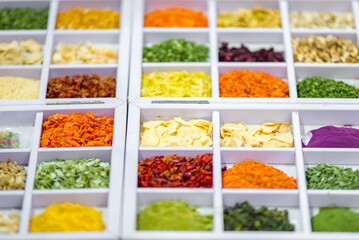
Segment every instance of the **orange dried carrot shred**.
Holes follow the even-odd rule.
[[[195,11],[188,9],[180,7],[174,8],[169,8],[158,10],[153,11],[145,15],[144,26],[147,27],[208,27],[207,16],[203,12],[199,11]]]
[[[219,79],[220,97],[256,97],[265,98],[269,97],[274,98],[284,98],[289,97],[289,89],[287,83],[283,80],[275,77],[263,72],[256,72],[244,70],[243,71],[233,70],[235,71],[228,72],[221,75]]]
[[[95,116],[92,112],[87,112],[84,116],[79,113],[71,113],[70,115],[66,115],[59,113],[49,117],[48,120],[43,121],[43,129],[40,144],[41,148],[68,147],[83,147],[106,146],[112,146],[114,119],[105,117],[99,118]]]
[[[231,168],[227,170],[223,170],[222,175],[222,182],[223,188],[255,188],[278,189],[297,189],[297,184],[296,180],[292,177],[287,176],[284,172],[271,166],[254,161],[250,160],[246,160],[246,161],[236,164]]]

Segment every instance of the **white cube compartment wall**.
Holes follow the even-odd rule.
[[[261,239],[355,239],[359,237],[358,233],[321,233],[312,231],[311,222],[311,217],[317,214],[320,207],[337,206],[356,208],[357,190],[315,190],[307,188],[305,171],[307,167],[323,163],[346,166],[357,170],[357,157],[359,153],[359,149],[319,148],[303,148],[301,139],[309,130],[318,128],[325,125],[358,125],[359,109],[354,105],[328,105],[324,108],[321,104],[304,105],[300,104],[285,105],[281,104],[262,105],[254,104],[239,105],[229,104],[225,105],[221,104],[198,105],[184,104],[173,105],[169,104],[154,104],[141,102],[136,104],[129,104],[129,115],[131,119],[128,125],[127,140],[132,143],[126,146],[126,157],[124,194],[124,209],[123,213],[127,220],[123,222],[123,239]],[[213,154],[213,188],[154,188],[138,187],[138,163],[146,158],[171,155],[193,157],[207,153]],[[136,224],[138,211],[142,207],[159,200],[184,200],[193,205],[212,209],[213,215],[213,231],[149,231],[137,230]],[[213,122],[213,147],[146,147],[140,146],[140,133],[143,121],[172,119],[179,116],[185,120],[196,119],[203,119]],[[237,123],[242,121],[248,125],[261,124],[267,122],[289,122],[293,130],[294,142],[294,148],[227,147],[220,147],[220,127],[226,123]],[[298,189],[236,189],[222,188],[222,167],[230,167],[236,163],[242,162],[248,159],[255,160],[275,167],[297,179]],[[266,206],[270,208],[287,209],[289,214],[289,220],[295,227],[295,232],[237,231],[224,231],[223,212],[224,208],[246,201],[255,206]]]
[[[14,208],[20,210],[20,227],[18,233],[10,234],[1,234],[0,239],[84,239],[117,239],[121,233],[120,223],[121,221],[122,185],[124,161],[126,127],[127,105],[123,103],[119,105],[115,103],[103,105],[98,105],[34,106],[30,109],[24,106],[4,106],[0,108],[0,125],[13,127],[18,126],[32,126],[33,132],[30,138],[31,146],[27,148],[11,149],[0,149],[0,153],[1,161],[3,162],[10,158],[26,168],[27,174],[25,190],[18,190],[0,191],[0,211],[7,210]],[[43,121],[49,117],[57,113],[69,114],[73,112],[77,112],[84,114],[90,111],[98,117],[106,116],[114,118],[113,142],[111,147],[94,147],[40,148],[40,141]],[[75,160],[81,158],[99,158],[104,162],[110,162],[110,179],[108,188],[76,189],[51,189],[45,190],[35,189],[34,182],[37,165],[43,162],[55,161],[57,159]],[[29,221],[32,216],[40,213],[51,204],[65,202],[76,203],[94,207],[103,212],[103,220],[106,226],[105,230],[101,232],[45,233],[29,233]]]
[[[111,103],[115,102],[120,103],[127,101],[128,77],[129,68],[131,15],[131,1],[127,0],[105,0],[100,2],[93,0],[86,1],[80,0],[46,0],[16,1],[0,0],[0,9],[5,8],[14,8],[27,7],[43,9],[48,7],[49,11],[47,30],[4,30],[0,31],[0,42],[7,42],[15,40],[25,40],[30,38],[34,39],[43,45],[43,49],[44,57],[42,65],[0,65],[0,76],[13,76],[33,78],[40,80],[40,87],[38,99],[30,100],[0,100],[0,106],[11,105],[34,104],[73,104],[80,103],[84,104],[89,103]],[[58,77],[73,76],[78,74],[96,74],[103,77],[110,76],[116,79],[116,92],[115,97],[107,98],[47,98],[46,96],[48,83],[51,77]],[[59,12],[71,9],[72,8],[87,8],[110,9],[121,13],[120,25],[119,29],[78,30],[56,29],[56,19]],[[112,48],[118,52],[118,56],[117,63],[109,64],[52,64],[51,61],[53,52],[61,41],[67,44],[76,44],[80,42],[91,42],[97,45]]]
[[[351,40],[358,45],[357,39],[359,32],[359,15],[354,13],[359,12],[359,4],[357,0],[336,1],[332,0],[305,1],[297,0],[270,0],[266,1],[230,0],[196,0],[192,1],[182,0],[171,1],[153,0],[138,0],[134,6],[133,30],[132,35],[133,41],[131,57],[129,98],[130,102],[187,101],[207,101],[213,103],[266,103],[337,104],[348,103],[355,104],[359,101],[355,99],[321,98],[299,98],[297,94],[297,85],[303,78],[316,76],[342,80],[351,85],[358,86],[358,76],[355,69],[359,67],[359,63],[300,63],[294,62],[292,43],[293,37],[322,36],[331,35]],[[141,83],[142,73],[148,73],[156,71],[180,71],[182,70],[191,72],[202,71],[211,76],[212,92],[210,97],[199,98],[195,97],[141,97]],[[242,70],[263,71],[283,79],[288,83],[289,91],[289,98],[234,98],[220,97],[219,84],[219,77],[224,73],[235,69]],[[143,47],[173,38],[180,38],[206,44],[209,48],[209,58],[207,62],[185,63],[181,62],[159,63],[142,62]],[[257,6],[280,10],[282,28],[229,28],[217,27],[217,17],[219,12],[226,11],[234,11],[240,8],[252,8]],[[144,15],[152,10],[179,6],[202,11],[208,16],[208,28],[160,28],[144,27]],[[333,12],[348,11],[353,13],[356,25],[354,29],[317,29],[291,28],[289,16],[291,11],[328,11]],[[276,49],[284,51],[285,62],[219,62],[218,55],[221,42],[228,42],[233,45],[244,43],[251,49],[274,47]]]

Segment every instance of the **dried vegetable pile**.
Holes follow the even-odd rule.
[[[353,29],[355,26],[353,13],[349,12],[326,12],[322,11],[322,12],[315,11],[311,12],[305,11],[291,11],[290,14],[290,26],[293,28],[322,28],[345,29]]]
[[[359,232],[359,213],[353,209],[342,207],[327,207],[325,208],[320,208],[319,213],[312,217],[312,231],[335,232]]]
[[[87,231],[103,231],[106,227],[102,220],[102,214],[103,213],[92,207],[84,206],[79,204],[67,203],[61,204],[53,204],[47,207],[42,213],[31,218],[29,228],[29,232],[64,232]]]
[[[160,120],[143,122],[140,137],[141,142],[140,143],[141,146],[186,146],[207,147],[212,146],[212,136],[213,126],[212,122],[206,120],[200,119],[193,119],[189,121],[185,121],[179,117],[166,121],[162,121]]]
[[[33,65],[42,64],[43,58],[42,45],[36,41],[32,39],[28,39],[20,42],[15,40],[11,42],[0,42],[0,65]]]
[[[203,44],[199,44],[192,41],[188,41],[184,39],[168,39],[170,40],[163,41],[158,44],[154,44],[154,45],[143,48],[143,62],[206,62],[209,57],[209,50],[207,46]]]
[[[0,190],[13,190],[24,189],[26,180],[27,173],[23,166],[19,166],[16,162],[13,163],[10,159],[6,162],[0,162]]]
[[[284,59],[283,52],[277,52],[272,48],[268,49],[268,50],[263,48],[256,51],[252,51],[248,49],[249,48],[242,44],[241,47],[228,47],[228,43],[224,41],[219,49],[219,61],[228,62],[284,62]]]
[[[211,97],[211,77],[203,72],[194,72],[190,73],[185,71],[179,72],[154,72],[147,74],[142,74],[141,93],[141,97]]]
[[[237,124],[233,123],[227,123],[222,126],[220,131],[221,141],[221,146],[224,147],[294,147],[294,141],[291,128],[289,124],[285,122],[279,123],[265,123],[261,125],[255,125],[247,129],[246,123],[241,122]]]
[[[212,154],[205,154],[194,158],[190,157],[183,157],[175,155],[166,157],[162,156],[155,156],[151,158],[147,158],[144,160],[139,162],[138,173],[138,187],[174,187],[197,188],[212,188],[212,173],[213,171]]]
[[[115,97],[116,89],[116,80],[112,77],[108,76],[106,77],[100,76],[96,74],[92,74],[82,75],[79,74],[74,76],[56,77],[50,79],[47,88],[47,92],[46,97],[49,98],[96,98]]]
[[[112,142],[114,119],[105,117],[97,118],[92,112],[88,112],[84,115],[74,112],[69,115],[58,113],[50,117],[43,122],[43,129],[40,143],[40,147],[44,148],[63,147],[83,147],[106,146],[112,146]]]
[[[347,84],[342,81],[337,81],[337,80],[320,77],[313,77],[309,78],[305,78],[297,84],[298,97],[303,98],[359,98],[359,88],[352,85]]]
[[[13,209],[8,213],[2,212],[0,210],[0,234],[3,233],[14,233],[18,232],[19,228],[20,220],[20,216],[18,211]]]
[[[269,209],[265,206],[255,208],[247,202],[237,203],[232,207],[228,207],[224,209],[224,226],[225,230],[246,231],[250,230],[253,231],[294,231],[294,225],[290,223],[288,214],[288,210]]]
[[[222,171],[222,182],[223,188],[255,188],[278,189],[297,189],[297,184],[296,180],[292,177],[287,176],[284,172],[271,166],[254,161],[250,160],[245,161],[240,163],[235,164],[233,167],[228,169],[225,166]]]
[[[60,43],[59,50],[55,50],[52,56],[52,63],[55,64],[106,64],[117,63],[118,55],[117,51],[110,48],[104,47],[100,47],[96,45],[89,42],[82,43],[81,42],[77,44],[69,45],[64,43]]]
[[[39,95],[40,84],[40,80],[34,80],[36,79],[18,77],[6,76],[1,76],[0,79],[0,99],[37,99]]]
[[[191,230],[195,231],[204,230],[212,230],[213,225],[212,215],[202,215],[197,211],[198,207],[194,206],[189,206],[187,202],[183,201],[178,201],[174,200],[172,201],[159,201],[151,203],[142,210],[141,209],[137,215],[137,230]]]
[[[279,11],[277,10],[265,8],[256,7],[252,9],[239,8],[237,12],[232,11],[222,12],[219,13],[217,19],[217,27],[230,27],[253,28],[277,28],[281,27],[281,20]]]
[[[150,12],[145,14],[144,21],[144,27],[208,27],[207,16],[203,12],[196,10],[187,9],[182,7],[175,7],[173,8],[169,8],[157,10]]]
[[[256,72],[244,70],[243,71],[233,70],[233,71],[222,74],[219,79],[220,97],[254,97],[265,98],[269,97],[276,98],[289,98],[289,89],[287,83],[283,80],[270,75],[264,72]]]
[[[15,148],[19,148],[20,146],[20,137],[19,133],[15,132],[7,131],[0,131],[0,149],[6,149]]]
[[[109,9],[101,9],[79,8],[73,8],[66,11],[60,12],[57,16],[56,29],[114,29],[120,27],[120,13]]]
[[[48,13],[48,9],[21,8],[4,8],[0,10],[0,30],[17,30],[24,29],[28,30],[37,29],[46,29],[47,27]]]
[[[359,63],[359,49],[357,45],[348,39],[344,39],[340,38],[330,35],[326,36],[311,36],[307,38],[292,38],[292,44],[294,59],[295,62],[313,63]]]
[[[320,164],[313,167],[308,167],[306,171],[306,175],[307,185],[308,189],[359,189],[359,170],[354,170],[351,168],[346,168],[332,165],[324,164]]]
[[[39,163],[37,167],[34,186],[35,189],[57,189],[80,188],[107,188],[109,184],[110,162],[101,162],[101,159],[97,159],[93,158],[89,159],[68,160],[64,160],[58,159],[55,161]]]

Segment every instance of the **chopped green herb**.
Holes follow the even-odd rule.
[[[109,184],[110,163],[106,162],[103,162],[99,159],[90,158],[92,159],[65,160],[57,159],[56,161],[48,162],[43,162],[38,165],[35,177],[34,189],[54,189],[77,188],[107,188]]]
[[[47,29],[48,9],[44,9],[22,8],[5,8],[0,10],[0,30],[28,29]]]
[[[359,89],[354,86],[345,83],[341,81],[336,81],[336,80],[319,77],[314,77],[310,78],[306,78],[301,81],[297,84],[298,97],[303,98],[359,98]]]
[[[150,47],[143,47],[143,62],[206,62],[208,58],[208,53],[209,51],[207,46],[203,44],[198,44],[191,41],[187,41],[183,39],[170,39],[154,45]]]
[[[257,208],[252,207],[248,202],[244,202],[240,204],[238,203],[233,207],[229,207],[225,208],[224,213],[224,220],[225,230],[235,230],[239,231],[242,230],[281,231],[294,231],[294,226],[289,222],[287,209],[282,211],[275,209],[270,210],[265,206]]]
[[[359,189],[359,170],[354,170],[350,168],[346,168],[325,164],[321,164],[314,167],[311,167],[306,170],[307,187],[310,189]]]

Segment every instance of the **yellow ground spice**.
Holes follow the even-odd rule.
[[[61,204],[53,204],[46,208],[44,212],[38,215],[31,218],[30,223],[29,232],[61,232],[84,231],[101,231],[105,229],[105,225],[102,220],[102,212],[99,211],[92,207],[85,206],[78,204],[66,203]]]

